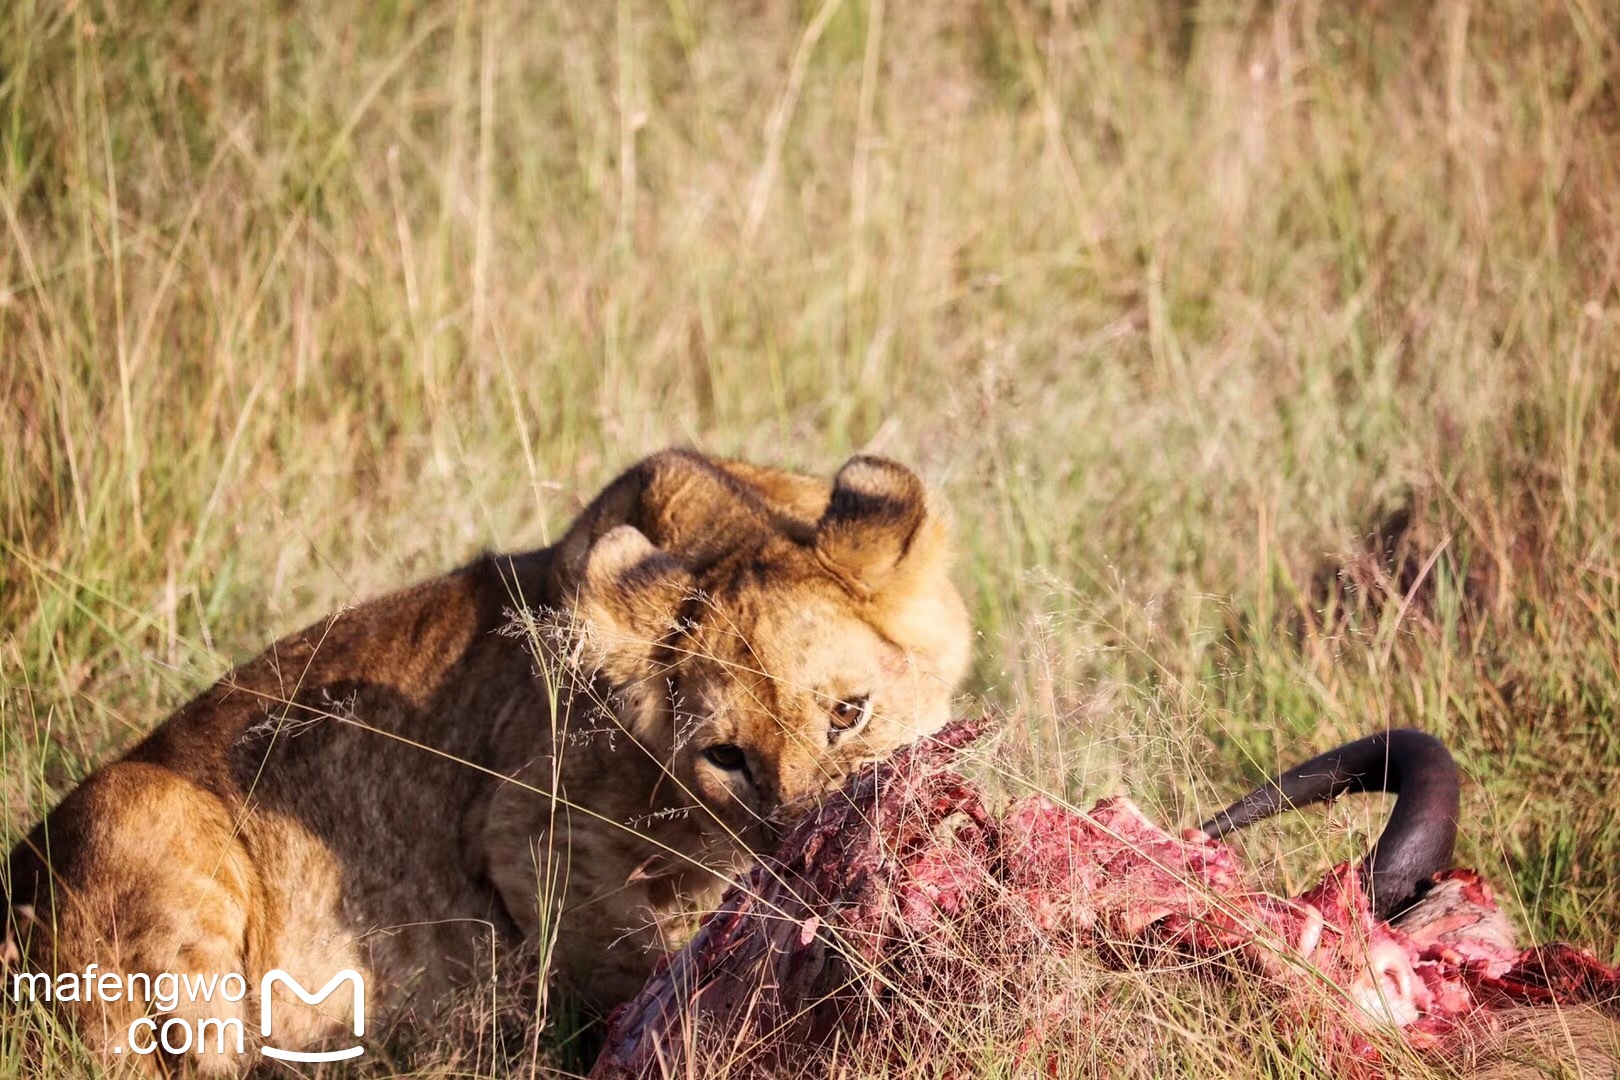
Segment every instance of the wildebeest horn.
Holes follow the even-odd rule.
[[[1456,838],[1460,799],[1459,771],[1449,751],[1439,739],[1416,730],[1398,729],[1371,735],[1325,753],[1292,768],[1273,781],[1252,791],[1200,827],[1205,835],[1216,838],[1289,809],[1332,800],[1348,792],[1389,792],[1398,798],[1383,832],[1363,863],[1364,877],[1378,919],[1388,919],[1415,899],[1420,885],[1438,872],[1449,868]]]

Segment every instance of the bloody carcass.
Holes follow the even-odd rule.
[[[1173,836],[1123,798],[1105,799],[1083,814],[1034,795],[993,816],[980,789],[949,766],[954,754],[981,734],[981,724],[963,721],[885,763],[867,767],[788,835],[778,851],[737,883],[684,949],[666,960],[636,998],[615,1011],[593,1078],[702,1075],[707,1061],[753,1072],[814,1072],[818,1054],[874,1063],[899,1052],[947,1062],[946,1072],[972,1073],[961,1026],[1010,1016],[1023,1030],[1004,1033],[1014,1055],[1055,1054],[1046,1030],[1097,1004],[1079,1000],[1054,972],[1052,960],[1086,951],[1112,968],[1193,967],[1219,978],[1245,972],[1275,1008],[1275,1023],[1327,1026],[1324,1044],[1342,1056],[1346,1072],[1378,1071],[1378,1032],[1399,1031],[1407,1047],[1440,1052],[1502,1008],[1573,1003],[1612,1009],[1620,998],[1620,972],[1566,945],[1523,948],[1479,875],[1449,868],[1457,810],[1456,768],[1440,743],[1414,732],[1385,732],[1313,759],[1251,794],[1200,829]],[[1341,864],[1305,895],[1286,899],[1254,888],[1218,835],[1284,808],[1372,788],[1400,792],[1390,824],[1363,865]]]

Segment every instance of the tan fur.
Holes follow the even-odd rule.
[[[257,1031],[259,977],[279,966],[313,991],[344,966],[366,977],[369,1031],[428,1010],[486,969],[493,949],[549,949],[561,980],[601,1008],[634,993],[660,949],[676,946],[727,879],[811,802],[855,767],[943,725],[968,658],[969,624],[949,577],[944,520],[909,470],[877,459],[854,458],[833,482],[673,450],[644,461],[606,488],[555,547],[518,556],[490,556],[438,579],[338,614],[280,642],[180,710],[121,760],[90,776],[10,855],[11,935],[34,970],[241,972],[250,989],[239,1009],[251,1040]],[[274,1044],[287,1050],[346,1039],[347,999],[310,1007],[276,997]],[[136,1009],[72,1006],[80,1030],[105,1052],[122,1040]],[[247,1060],[204,1055],[190,1066],[235,1073]]]
[[[1470,1076],[1499,1080],[1620,1080],[1620,1022],[1592,1008],[1522,1007],[1488,1019],[1493,1021],[1464,1047],[1459,1064]]]

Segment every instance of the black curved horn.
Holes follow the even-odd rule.
[[[1273,781],[1254,790],[1200,827],[1212,839],[1287,810],[1336,799],[1347,792],[1387,792],[1398,796],[1386,826],[1363,863],[1364,878],[1377,918],[1386,920],[1415,899],[1419,886],[1434,874],[1449,868],[1456,838],[1460,801],[1459,771],[1449,751],[1439,739],[1417,730],[1398,729],[1371,735],[1325,753],[1292,768]]]

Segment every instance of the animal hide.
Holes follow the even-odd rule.
[[[636,998],[613,1012],[605,1046],[590,1076],[599,1080],[692,1075],[707,1056],[759,1072],[799,1071],[836,1047],[846,1060],[882,1060],[898,1045],[937,1047],[937,1056],[953,1054],[953,1023],[994,1001],[1018,1000],[1025,1021],[1017,1053],[1053,1053],[1047,1031],[1073,1004],[1061,987],[1037,975],[1051,958],[1089,950],[1111,967],[1198,966],[1223,976],[1247,970],[1283,1023],[1322,1023],[1347,1072],[1378,1072],[1375,1029],[1397,1029],[1415,1050],[1442,1050],[1497,1008],[1558,1003],[1609,1004],[1620,999],[1620,971],[1560,943],[1522,950],[1481,878],[1467,869],[1441,874],[1422,900],[1390,925],[1374,920],[1354,864],[1341,864],[1304,895],[1287,899],[1252,888],[1229,848],[1193,830],[1175,836],[1147,819],[1127,798],[1108,798],[1083,814],[1031,795],[996,818],[975,785],[949,767],[955,752],[981,735],[982,723],[958,722],[933,739],[859,773],[734,887],[684,950],[666,959]],[[1326,1003],[1313,1011],[1288,1006],[1306,999]]]

